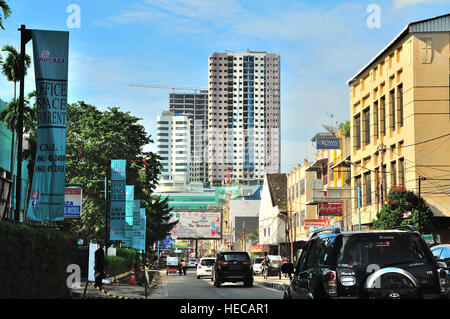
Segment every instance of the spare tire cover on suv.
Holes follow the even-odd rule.
[[[365,287],[370,298],[371,297],[375,297],[395,299],[406,298],[413,298],[418,297],[419,281],[410,273],[403,269],[395,267],[387,267],[374,272],[366,280]]]

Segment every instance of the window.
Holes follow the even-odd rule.
[[[305,179],[302,179],[300,182],[300,195],[304,195],[305,193]]]
[[[319,242],[319,241],[318,237],[317,239],[313,239],[311,242],[310,247],[308,250],[308,256],[306,262],[306,269],[308,269],[312,268],[316,266],[318,262],[320,251],[321,253],[321,246]]]
[[[328,236],[330,237],[326,237],[320,238],[320,242],[319,242],[321,247],[320,252],[318,258],[318,263],[321,265],[328,266],[332,266],[333,254],[335,240],[335,236]]]
[[[360,114],[359,114],[354,117],[355,124],[354,128],[355,132],[354,131],[355,141],[355,146],[358,151],[361,147],[361,118]]]
[[[390,171],[391,177],[391,187],[397,185],[397,178],[396,165],[396,161],[392,161],[391,164],[391,169],[390,167],[391,173]]]
[[[382,96],[380,100],[380,112],[379,110],[380,118],[380,134],[382,137],[386,135],[386,126],[385,122],[386,117],[385,106],[385,96]]]
[[[432,52],[433,54],[432,47],[432,38],[422,38],[421,40],[421,44],[420,48],[421,52],[421,63],[423,64],[427,64],[431,63],[432,59]]]
[[[398,87],[398,108],[399,126],[402,127],[403,127],[403,91],[403,87],[401,83]]]
[[[391,117],[390,126],[392,130],[395,130],[395,114],[396,110],[395,103],[395,90],[391,90],[390,93],[390,113]]]
[[[371,191],[372,193],[371,186],[371,174],[372,173],[368,172],[364,174],[364,181],[365,187],[364,191],[365,205],[370,205],[372,204],[372,200]]]
[[[367,108],[367,109],[363,111],[364,129],[364,145],[369,145],[370,143],[370,108]]]
[[[404,158],[400,158],[402,159],[399,159],[399,184],[401,185],[405,185],[405,163]]]
[[[374,103],[373,110],[374,116],[373,120],[374,126],[374,134],[376,139],[379,139],[379,122],[378,124],[379,119],[378,112],[378,101],[375,101]]]

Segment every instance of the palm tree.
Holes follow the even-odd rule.
[[[3,15],[6,20],[11,13],[11,12],[10,8],[6,2],[7,1],[0,0],[0,11],[3,12]],[[4,30],[3,24],[2,23],[2,17],[0,14],[0,28]]]
[[[12,133],[11,144],[11,150],[10,173],[11,179],[14,184],[14,177],[15,155],[16,151],[15,134],[17,130],[18,121],[19,115],[19,99],[13,99],[9,104],[8,102],[8,107],[0,111],[0,121],[4,122],[8,129],[10,129]],[[29,100],[24,98],[24,110],[23,108],[24,123],[30,123],[33,115],[33,109],[29,107]],[[27,127],[26,130],[30,130]]]
[[[16,99],[16,88],[17,82],[21,81],[21,77],[20,56],[21,56],[20,52],[16,50],[13,46],[9,45],[4,45],[1,51],[7,52],[8,54],[5,60],[2,65],[2,72],[6,77],[8,81],[14,82],[14,99]],[[24,75],[28,74],[27,73],[27,69],[31,66],[31,57],[25,53],[24,61],[25,65]]]

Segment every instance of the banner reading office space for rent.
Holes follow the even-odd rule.
[[[122,241],[126,240],[125,232],[126,232],[125,224],[126,204],[126,160],[111,160],[111,174],[110,219],[110,239],[113,240]]]
[[[27,211],[27,218],[36,221],[60,221],[64,219],[65,174],[66,149],[67,103],[68,55],[69,32],[32,30],[33,50],[33,57],[35,73],[38,128],[37,135],[37,150],[35,162],[33,181],[31,191],[31,196]]]

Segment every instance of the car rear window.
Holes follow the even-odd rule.
[[[370,235],[350,236],[344,236],[337,262],[338,266],[347,267],[366,267],[373,264],[382,267],[392,266],[404,263],[429,263],[426,251],[422,241],[418,235],[412,234],[368,234]]]
[[[213,259],[205,259],[201,261],[201,265],[206,266],[212,266],[214,264],[215,260]]]
[[[282,264],[282,260],[281,257],[272,257],[271,259],[270,257],[270,262],[274,264]]]
[[[265,259],[263,258],[256,258],[254,261],[255,264],[263,263],[261,262]]]
[[[246,261],[250,260],[249,255],[246,253],[227,253],[222,255],[221,260],[228,261]]]

